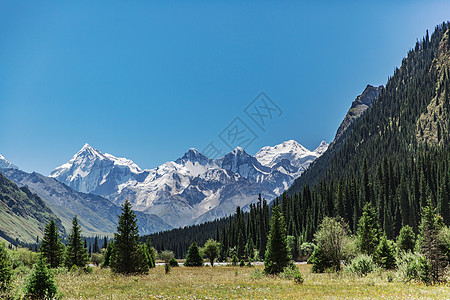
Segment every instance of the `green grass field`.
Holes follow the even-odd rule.
[[[137,276],[123,276],[112,274],[109,269],[94,268],[93,274],[73,274],[69,272],[61,272],[56,275],[56,280],[63,299],[315,299],[319,298],[332,299],[338,298],[407,299],[450,299],[450,285],[446,284],[430,286],[418,283],[404,283],[394,278],[393,282],[388,282],[388,272],[378,272],[370,274],[366,277],[359,277],[345,273],[337,274],[316,274],[310,273],[310,265],[300,265],[299,268],[305,280],[303,284],[297,285],[291,280],[274,277],[257,275],[263,267],[232,267],[226,266],[194,268],[181,267],[172,269],[169,274],[164,274],[164,266],[159,266],[150,270],[149,275]],[[23,284],[24,275],[15,279],[16,288]]]

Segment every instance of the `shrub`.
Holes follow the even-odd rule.
[[[333,265],[330,259],[327,258],[322,250],[318,248],[316,248],[307,263],[311,263],[312,265],[311,271],[314,273],[322,273],[326,270],[332,267]]]
[[[413,251],[415,244],[416,236],[412,228],[408,225],[402,227],[399,233],[399,235],[397,239],[397,248],[401,251]]]
[[[336,271],[340,270],[341,261],[344,257],[344,251],[345,245],[348,241],[347,230],[348,232],[347,224],[341,219],[336,219],[328,217],[325,217],[319,227],[319,230],[315,233],[314,238],[316,242],[318,248],[326,263],[331,263],[331,265]]]
[[[316,247],[315,244],[307,242],[305,242],[301,244],[299,248],[300,250],[300,256],[302,260],[308,260],[311,256],[314,251],[315,247]]]
[[[238,259],[236,255],[233,255],[232,261],[232,265],[235,266],[237,266],[238,263]]]
[[[30,268],[32,268],[36,263],[38,259],[38,254],[27,249],[23,248],[19,248],[10,252],[11,256],[11,260],[12,262],[13,268],[20,266],[20,265],[24,265]]]
[[[170,267],[179,267],[179,265],[176,259],[175,258],[171,258],[168,264],[169,264]]]
[[[299,270],[295,264],[291,264],[284,268],[282,273],[280,273],[280,277],[283,278],[288,279],[292,279],[297,284],[302,284],[304,280],[302,275]]]
[[[100,253],[92,253],[92,257],[91,259],[92,263],[96,265],[97,266],[98,266],[102,265],[105,259],[104,255]]]
[[[371,256],[366,254],[360,254],[353,259],[350,264],[347,268],[347,271],[354,273],[360,276],[365,276],[376,268],[376,266]]]
[[[57,294],[57,289],[54,278],[52,272],[48,269],[48,265],[43,257],[40,257],[38,260],[32,273],[29,277],[25,289],[25,293],[27,298],[36,299],[53,299]]]
[[[239,265],[240,267],[244,267],[245,265],[245,261],[242,259],[241,258]]]
[[[171,268],[170,264],[169,263],[165,263],[164,267],[165,265],[165,274],[168,274],[170,272]]]
[[[410,251],[405,252],[403,250],[398,256],[396,262],[397,268],[397,272],[400,278],[404,281],[409,281],[414,280],[418,281],[421,280],[421,274],[424,275],[426,274],[426,259],[421,254],[413,253]]]
[[[12,269],[10,260],[9,255],[6,249],[5,243],[1,242],[3,243],[0,243],[0,292],[6,291],[9,288],[12,277]]]

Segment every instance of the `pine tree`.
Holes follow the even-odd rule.
[[[395,260],[395,248],[393,242],[387,239],[385,234],[383,235],[377,248],[375,252],[374,257],[375,262],[383,268],[386,269],[394,269],[396,261]]]
[[[106,236],[104,236],[104,241],[103,242],[102,249],[106,249],[108,245],[108,241]]]
[[[188,252],[184,265],[188,267],[194,267],[203,266],[203,259],[200,254],[200,252],[196,242],[193,242],[189,248]]]
[[[264,266],[265,264],[265,273],[270,274],[276,274],[282,272],[285,267],[287,267],[290,260],[290,256],[287,239],[286,227],[283,215],[282,214],[279,205],[273,206],[273,212],[272,217],[270,223],[270,229],[268,238],[267,249],[265,255]]]
[[[137,222],[135,213],[132,211],[130,202],[126,200],[122,207],[122,213],[119,217],[117,232],[115,235],[115,245],[111,263],[112,268],[114,272],[123,274],[140,273],[144,273],[148,271],[148,264],[143,247],[138,242],[139,234]]]
[[[75,216],[72,223],[72,229],[68,239],[68,243],[66,252],[66,256],[65,263],[68,268],[70,268],[74,265],[78,267],[85,267],[88,261],[88,255],[87,250],[85,246],[83,246],[83,240],[81,236],[81,230],[78,221],[77,216]]]
[[[400,231],[399,235],[397,239],[397,246],[400,251],[413,251],[415,245],[415,241],[416,239],[415,234],[412,228],[408,225],[402,227]]]
[[[56,296],[57,292],[57,288],[55,284],[55,280],[53,274],[49,269],[44,257],[40,256],[38,260],[32,273],[28,279],[25,290],[27,297],[33,299],[52,299]]]
[[[357,234],[357,244],[360,251],[365,254],[373,255],[379,243],[379,227],[376,218],[376,213],[370,202],[364,206],[362,216],[359,221],[358,225]]]
[[[40,248],[40,251],[47,262],[51,268],[55,268],[59,266],[63,263],[64,246],[62,243],[58,233],[58,229],[54,220],[53,219],[45,226],[44,234]]]
[[[437,283],[442,281],[443,279],[445,268],[448,264],[444,255],[441,250],[441,247],[438,235],[440,230],[443,225],[443,222],[441,217],[435,213],[435,209],[432,208],[430,200],[428,200],[428,205],[423,210],[422,222],[420,228],[420,235],[419,239],[420,243],[421,251],[427,259],[430,265],[430,279],[431,283]]]
[[[98,237],[96,236],[94,240],[94,242],[92,252],[95,253],[99,253],[100,251],[98,244]]]

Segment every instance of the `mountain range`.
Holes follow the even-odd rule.
[[[259,194],[268,199],[272,199],[286,190],[295,179],[303,173],[313,161],[324,153],[329,145],[323,141],[316,150],[310,151],[295,141],[289,140],[273,147],[264,147],[253,157],[239,147],[219,159],[210,159],[192,147],[179,159],[167,162],[153,169],[142,169],[130,159],[119,158],[107,153],[103,153],[86,143],[73,157],[70,161],[55,169],[50,176],[79,192],[97,195],[107,198],[116,205],[121,205],[127,198],[132,203],[133,209],[158,216],[171,226],[177,227],[209,221],[232,214],[238,205],[244,209],[257,200]]]

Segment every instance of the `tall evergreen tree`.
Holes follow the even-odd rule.
[[[81,236],[81,229],[78,223],[77,215],[73,219],[71,232],[68,239],[68,246],[67,244],[65,263],[68,268],[70,268],[74,265],[78,267],[85,267],[88,261],[88,255],[87,250],[85,246],[83,246],[83,240]]]
[[[100,251],[98,243],[98,237],[96,236],[94,240],[94,242],[92,252],[95,253],[99,253]]]
[[[40,248],[40,251],[47,262],[51,268],[55,268],[59,266],[63,261],[64,247],[58,233],[58,229],[53,218],[45,227],[44,234]]]
[[[267,248],[264,261],[265,269],[264,269],[267,274],[276,274],[282,272],[285,267],[288,266],[290,259],[290,252],[288,246],[286,227],[285,221],[280,209],[279,205],[275,205],[273,209],[272,217],[270,223],[270,230],[268,238]]]
[[[357,235],[357,243],[358,247],[361,252],[366,254],[373,255],[379,243],[379,227],[376,218],[376,212],[369,201],[363,208],[363,212],[358,224]]]
[[[138,243],[139,234],[137,222],[135,213],[132,211],[130,202],[126,200],[122,207],[122,214],[120,215],[117,229],[117,233],[115,233],[115,245],[111,263],[112,268],[114,272],[126,274],[135,273],[144,273],[148,271],[148,262],[147,262],[143,247]]]
[[[430,200],[427,206],[423,210],[422,222],[420,228],[420,235],[419,239],[420,243],[421,251],[424,254],[431,266],[430,273],[430,277],[431,283],[441,282],[443,279],[445,269],[448,264],[445,256],[442,252],[438,234],[443,225],[443,222],[441,217],[435,213],[435,209],[432,208]]]
[[[196,242],[193,242],[189,248],[188,252],[184,265],[188,267],[195,267],[202,266],[203,264],[203,258],[201,257],[199,249]]]

